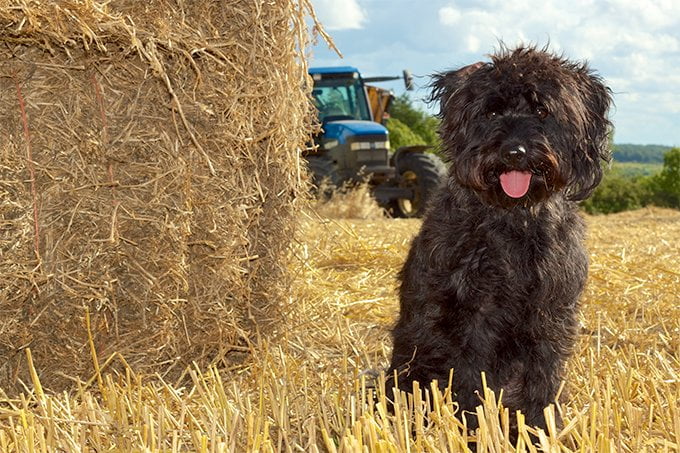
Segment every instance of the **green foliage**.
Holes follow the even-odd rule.
[[[651,193],[650,202],[656,205],[673,208],[680,209],[680,148],[673,148],[664,155],[664,165],[661,172],[649,178],[647,185]]]
[[[658,167],[650,164],[615,164],[610,170],[605,173],[603,180],[591,197],[582,203],[582,207],[590,214],[605,214],[635,209],[649,205],[654,205],[680,209],[680,148],[673,148],[664,155],[663,166],[660,170],[650,175],[649,172]]]
[[[620,162],[658,163],[662,163],[664,159],[664,154],[672,148],[660,145],[645,145],[623,144],[613,146],[613,157],[615,161]]]
[[[418,145],[427,144],[425,140],[399,119],[393,117],[387,120],[386,126],[389,132],[390,143],[390,147],[395,150],[403,146]]]
[[[437,148],[440,142],[437,132],[439,124],[439,120],[435,117],[413,106],[412,101],[406,93],[395,98],[390,108],[390,119],[387,124],[388,129],[390,133],[392,148],[398,148],[397,143],[393,137],[391,127],[399,127],[404,126],[411,130],[414,135],[419,138],[417,141],[409,142],[401,142],[401,146],[420,144],[426,144]],[[403,130],[399,132],[403,134]]]
[[[648,189],[641,178],[631,178],[616,169],[610,169],[605,175],[601,183],[590,198],[582,203],[582,207],[590,214],[606,214],[636,209],[643,207],[648,199]]]

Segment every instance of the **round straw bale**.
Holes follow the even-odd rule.
[[[304,61],[306,1],[218,0],[61,0],[52,2],[17,0],[0,5],[0,251],[0,385],[9,391],[28,379],[24,349],[29,347],[43,384],[55,390],[95,376],[95,361],[103,367],[106,359],[123,357],[134,371],[177,374],[190,363],[223,360],[231,350],[240,350],[254,328],[250,321],[274,316],[270,309],[285,281],[284,262],[302,182],[299,166],[300,148],[307,142],[311,122]]]

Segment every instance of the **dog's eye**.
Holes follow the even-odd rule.
[[[486,113],[487,118],[492,119],[499,117],[501,114],[502,113],[498,110],[491,110]]]
[[[546,118],[549,114],[549,112],[545,107],[541,106],[537,106],[535,110],[535,114],[541,119],[542,119]]]

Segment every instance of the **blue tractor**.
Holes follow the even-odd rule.
[[[373,86],[366,83],[398,79],[402,77],[385,77],[363,78],[354,66],[311,68],[309,72],[314,81],[313,100],[318,112],[322,132],[315,138],[315,149],[305,155],[315,186],[320,187],[324,181],[333,188],[351,184],[367,178],[377,201],[393,215],[399,217],[419,217],[423,215],[426,202],[445,175],[446,168],[438,156],[426,152],[429,147],[421,145],[403,147],[391,152],[388,131],[382,123],[393,97],[390,91]],[[412,82],[408,71],[403,71],[407,89],[411,89]]]

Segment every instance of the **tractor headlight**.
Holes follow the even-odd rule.
[[[335,139],[331,139],[331,140],[324,141],[323,145],[324,147],[324,149],[329,150],[339,145],[339,141]]]
[[[354,151],[362,150],[381,149],[389,149],[389,140],[384,141],[362,142],[354,142],[350,144],[350,149]]]

